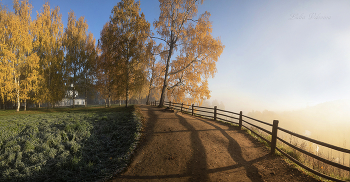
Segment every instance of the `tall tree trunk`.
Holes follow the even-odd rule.
[[[85,78],[85,107],[87,107],[87,81],[86,80],[88,79]]]
[[[74,68],[73,79],[73,108],[75,108],[75,83],[76,79],[75,81],[76,75],[76,71]]]
[[[6,110],[5,101],[5,97],[3,93],[2,105],[3,103],[3,108],[1,109]]]
[[[24,111],[26,111],[27,101],[26,103],[27,99],[25,99],[24,106]]]
[[[167,86],[167,76],[165,76],[164,81],[164,82],[161,95],[160,102],[158,107],[163,107],[164,105],[165,93]]]
[[[87,89],[85,87],[85,107],[87,107]]]
[[[128,100],[129,94],[128,96],[129,88],[129,63],[128,65],[129,61],[129,57],[127,57],[126,62],[126,70],[127,68],[126,75],[126,107],[128,107]],[[129,53],[129,48],[128,51]]]
[[[73,99],[73,103],[72,107],[75,108],[75,92],[74,94],[75,90],[73,88],[73,93],[72,98],[73,96],[72,101]]]
[[[171,31],[171,39],[169,53],[166,64],[166,68],[165,73],[163,86],[161,95],[160,102],[158,107],[162,107],[164,106],[165,94],[168,84],[168,78],[169,66],[172,53],[174,44],[173,38],[173,34]]]
[[[17,111],[16,109],[17,113],[20,109],[20,104],[19,91],[19,79],[16,84],[17,90]]]
[[[125,104],[126,102],[126,107],[128,107],[128,85],[130,84],[126,83],[126,97]]]
[[[49,70],[48,68],[49,71],[48,80],[48,85],[49,91],[52,91],[51,84],[51,66],[52,64],[49,60],[48,65]],[[53,98],[51,97],[53,96],[49,96],[49,101],[52,101]],[[49,105],[48,107],[50,107]]]
[[[72,107],[75,108],[75,85],[73,85],[73,90],[72,97],[73,103]]]
[[[141,103],[141,90],[139,93],[139,96],[137,100],[137,104],[139,104],[139,100]]]
[[[111,97],[109,93],[108,98],[108,107],[111,107]]]
[[[107,101],[108,100],[104,99],[105,103],[105,107],[107,107]]]
[[[153,74],[150,81],[149,89],[149,93],[146,100],[146,105],[150,104],[149,103],[150,94],[152,89],[153,79]]]
[[[147,94],[146,105],[149,105],[149,103],[150,91],[148,95]]]
[[[121,99],[119,95],[119,106],[121,106]]]
[[[168,82],[168,73],[169,65],[170,55],[169,58],[167,61],[166,70],[164,80],[162,91],[159,105],[158,107],[162,107],[164,106],[165,94],[167,88]]]

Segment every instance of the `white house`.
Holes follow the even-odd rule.
[[[73,96],[73,92],[72,90],[68,90],[66,93],[66,97],[62,99],[63,100],[59,102],[55,105],[58,106],[71,106],[73,105],[73,101],[72,96]],[[75,105],[85,105],[85,99],[80,97],[79,98],[78,91],[75,91]],[[71,84],[71,87],[73,87],[73,84]]]
[[[63,98],[62,101],[59,102],[55,105],[58,106],[72,106],[73,104],[73,100],[70,96],[70,98]],[[79,98],[75,98],[75,105],[85,105],[85,99]]]

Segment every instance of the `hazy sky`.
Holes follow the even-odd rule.
[[[199,14],[207,11],[211,13],[211,20],[213,24],[213,37],[220,37],[225,48],[217,64],[217,73],[214,79],[210,79],[209,86],[213,100],[223,101],[227,110],[241,110],[247,112],[254,110],[287,110],[305,107],[328,101],[350,98],[350,48],[350,0],[329,0],[325,1],[317,0],[275,0],[256,1],[242,0],[206,0],[199,8]],[[113,6],[117,4],[118,0],[50,0],[51,7],[58,6],[63,17],[63,22],[66,27],[69,10],[73,10],[77,17],[85,16],[90,30],[97,40],[103,26],[109,19]],[[159,2],[155,0],[141,0],[141,10],[145,15],[147,20],[151,23],[159,17]],[[34,7],[32,19],[36,19],[36,11],[40,11],[45,0],[30,0]],[[2,4],[6,5],[12,11],[12,1],[2,0]]]

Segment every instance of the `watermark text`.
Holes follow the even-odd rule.
[[[330,20],[331,18],[332,17],[328,15],[324,15],[320,13],[312,13],[308,14],[300,13],[292,13],[294,14],[290,14],[289,20]]]

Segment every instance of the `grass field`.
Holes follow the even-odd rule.
[[[115,172],[125,167],[129,161],[130,155],[137,143],[140,135],[141,123],[140,117],[133,107],[126,108],[122,107],[102,108],[104,107],[92,107],[88,108],[79,108],[71,109],[67,108],[51,109],[42,109],[18,112],[12,111],[0,111],[0,181],[94,181],[106,178],[110,176]]]

